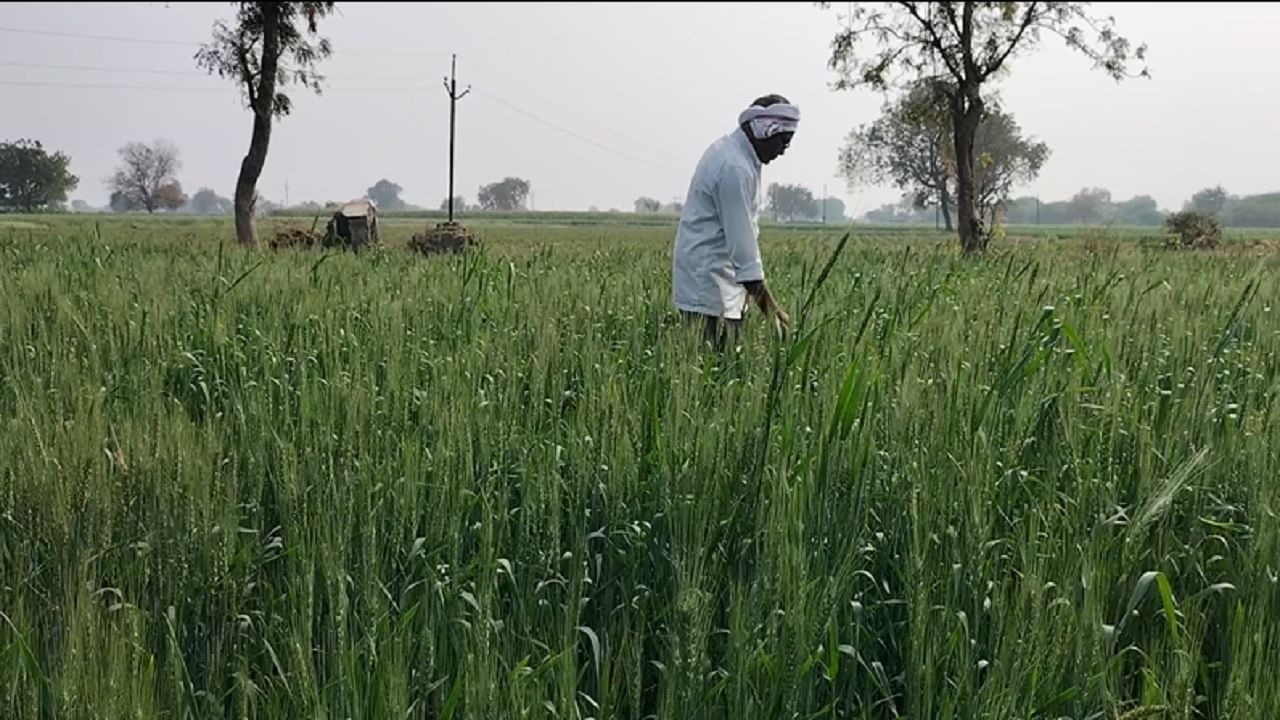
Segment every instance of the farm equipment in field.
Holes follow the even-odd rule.
[[[326,245],[330,247],[339,246],[355,249],[371,244],[376,244],[379,240],[379,232],[376,208],[372,202],[366,199],[347,202],[334,212],[326,227]]]

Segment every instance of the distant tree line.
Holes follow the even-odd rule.
[[[634,203],[634,212],[637,214],[652,214],[679,215],[683,210],[683,203],[678,200],[673,200],[665,204],[658,200],[647,196],[643,196],[636,199]]]
[[[1154,198],[1148,195],[1138,195],[1122,201],[1114,200],[1110,191],[1104,188],[1084,188],[1066,200],[1044,202],[1035,196],[1021,196],[1002,204],[1000,210],[1006,223],[1014,225],[1108,225],[1148,227],[1162,225],[1174,210],[1160,208]],[[1181,207],[1181,211],[1192,211],[1216,218],[1222,226],[1241,228],[1280,228],[1280,192],[1242,196],[1230,194],[1220,185],[1196,191]],[[887,204],[866,213],[859,219],[864,222],[878,224],[916,224],[941,225],[940,209],[928,204],[917,204],[915,196],[907,192],[898,203]]]
[[[767,202],[762,214],[776,222],[819,222],[840,223],[845,221],[845,204],[837,198],[818,199],[810,189],[801,185],[772,183],[767,190]],[[677,200],[664,204],[654,198],[643,196],[634,200],[634,212],[638,214],[658,214],[679,215],[683,209],[683,204]]]

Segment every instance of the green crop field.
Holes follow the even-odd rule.
[[[670,309],[670,224],[477,223],[482,253],[425,259],[404,249],[404,239],[435,219],[389,218],[383,248],[358,254],[235,249],[230,221],[51,216],[0,229],[0,718],[874,718],[1273,719],[1280,715],[1280,283],[1267,236],[1238,233],[1218,252],[1155,250],[1138,231],[1030,230],[976,259],[959,256],[948,236],[925,229],[858,229],[843,246],[838,228],[764,229],[768,277],[798,326],[783,339],[753,314],[740,349],[722,356],[702,347]],[[261,224],[264,241],[276,226],[310,221],[277,217]]]

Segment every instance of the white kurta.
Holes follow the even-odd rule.
[[[673,247],[673,300],[677,309],[730,319],[740,319],[747,304],[747,294],[743,282],[765,280],[758,244],[757,216],[760,205],[761,164],[747,136],[740,128],[715,141],[704,153],[696,167],[683,208]]]

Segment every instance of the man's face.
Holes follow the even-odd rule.
[[[768,164],[772,161],[785,154],[791,143],[794,133],[790,132],[784,132],[773,136],[759,143],[759,153],[762,164]]]

